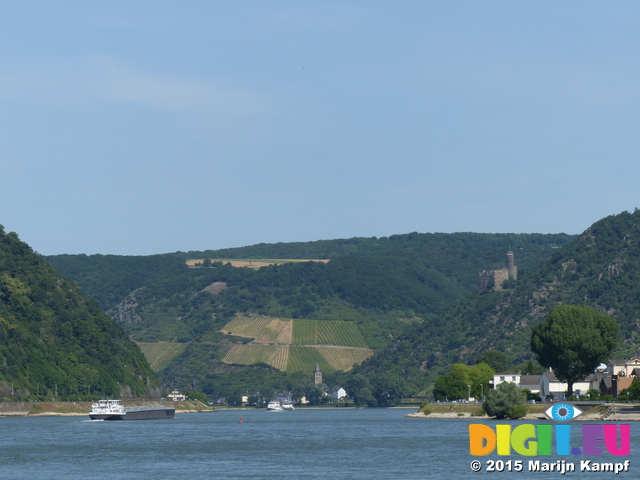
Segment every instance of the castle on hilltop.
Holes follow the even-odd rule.
[[[514,262],[514,256],[513,251],[508,251],[506,255],[506,268],[498,270],[483,271],[478,274],[478,288],[480,292],[488,290],[502,290],[504,282],[508,280],[517,281],[517,267]]]

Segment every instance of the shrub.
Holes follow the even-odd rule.
[[[507,414],[510,419],[519,419],[523,417],[527,414],[527,409],[525,405],[515,405],[509,410],[508,414]]]
[[[513,383],[501,383],[496,389],[489,391],[483,404],[483,410],[491,417],[495,417],[499,419],[503,419],[510,416],[509,413],[515,406],[522,405],[525,400],[525,394]]]

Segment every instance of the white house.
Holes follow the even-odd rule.
[[[186,400],[186,396],[178,391],[179,390],[173,390],[172,393],[168,394],[167,396],[170,400],[175,401],[184,401]]]
[[[540,377],[540,397],[544,399],[548,396],[552,396],[556,400],[566,400],[567,396],[568,384],[559,380],[552,371],[547,371]],[[586,394],[592,388],[597,388],[592,385],[592,380],[595,380],[595,375],[591,375],[573,384],[573,394],[577,396]]]
[[[638,376],[635,374],[640,373],[640,358],[636,357],[632,357],[631,359],[625,360],[611,360],[607,361],[606,366],[606,371],[612,375],[616,375],[620,377],[625,377]]]
[[[614,359],[607,361],[605,365],[601,365],[596,372],[598,384],[591,388],[596,388],[600,390],[602,394],[617,397],[625,389],[630,387],[634,379],[640,377],[640,358],[636,357],[625,360],[618,360]]]
[[[515,383],[516,385],[520,385],[520,379],[521,375],[517,373],[511,372],[502,372],[494,375],[493,380],[493,388],[495,388],[502,383],[506,382],[509,383]]]
[[[345,397],[347,396],[347,394],[343,387],[338,387],[333,389],[332,389],[330,393],[330,396],[332,400],[340,400]]]
[[[520,378],[519,388],[523,389],[527,389],[534,394],[539,394],[540,390],[540,383],[541,375],[522,375]]]

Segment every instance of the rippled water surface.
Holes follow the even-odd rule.
[[[491,478],[495,477],[528,478],[533,474],[525,472],[475,473],[470,470],[468,420],[409,419],[403,416],[415,410],[397,409],[360,409],[300,410],[293,412],[267,412],[263,410],[225,411],[201,414],[178,414],[174,420],[108,422],[76,417],[0,418],[0,479],[140,479],[209,478],[240,479],[443,479]],[[640,442],[638,426],[632,423],[632,447]],[[567,477],[557,474],[535,473],[546,479]],[[605,474],[590,473],[588,478],[607,478]],[[621,475],[636,479],[632,462],[631,472]],[[568,461],[579,463],[579,458],[564,458]],[[622,461],[608,455],[606,461]],[[481,457],[483,462],[499,457]],[[544,459],[555,462],[557,457]],[[570,476],[583,476],[578,472]]]

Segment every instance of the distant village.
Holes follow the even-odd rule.
[[[595,391],[602,397],[609,396],[613,398],[618,398],[622,392],[630,387],[634,379],[640,376],[640,357],[634,357],[627,360],[610,360],[605,364],[601,364],[595,372],[573,385],[573,391],[576,398],[587,398],[588,393]],[[548,371],[540,375],[523,375],[513,372],[508,371],[498,373],[493,377],[492,388],[497,386],[504,382],[516,384],[519,388],[528,390],[545,401],[554,401],[567,400],[568,384],[557,379],[553,371]]]
[[[301,405],[307,405],[311,402],[304,396],[295,402],[290,392],[282,392],[276,393],[270,398],[264,398],[260,392],[256,392],[252,395],[243,395],[241,398],[241,406],[256,406],[258,403],[266,405],[267,403],[271,404],[275,403],[282,406],[297,403]],[[323,382],[323,373],[317,362],[313,375],[313,383],[322,393],[324,403],[340,402],[347,397],[347,391],[341,386],[330,387]],[[166,397],[173,401],[183,401],[187,396],[175,390]],[[221,397],[216,399],[215,403],[219,405],[228,405],[228,398]]]

